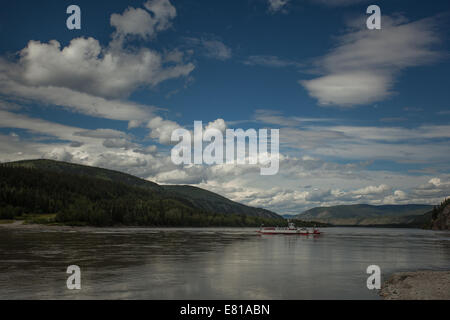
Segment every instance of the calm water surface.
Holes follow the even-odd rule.
[[[0,299],[226,299],[378,299],[376,292],[367,290],[366,281],[368,276],[365,272],[368,265],[376,264],[380,266],[384,279],[393,272],[423,269],[441,270],[450,268],[450,233],[407,229],[339,228],[322,229],[325,233],[320,236],[258,236],[254,229],[87,229],[73,231],[0,228]],[[66,288],[66,267],[73,264],[80,266],[82,274],[82,291],[71,291]]]

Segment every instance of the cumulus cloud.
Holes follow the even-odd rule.
[[[155,21],[149,13],[143,9],[137,8],[128,7],[122,14],[112,14],[110,19],[111,26],[115,27],[118,36],[129,35],[138,35],[144,38],[154,35],[155,31],[154,29]]]
[[[220,118],[215,120],[211,122],[210,122],[205,126],[205,130],[211,129],[213,128],[218,130],[224,133],[227,127],[227,126],[224,120]]]
[[[307,90],[310,95],[318,100],[319,104],[325,106],[336,105],[344,107],[366,104],[385,99],[393,93],[392,89],[398,72],[405,68],[421,65],[435,61],[441,55],[433,47],[441,42],[437,32],[437,19],[430,18],[409,22],[404,18],[400,17],[394,18],[384,15],[382,29],[374,31],[366,29],[364,22],[360,20],[350,22],[352,31],[338,38],[337,45],[326,55],[316,60],[314,64],[321,76],[308,80],[298,81]]]
[[[160,117],[155,117],[148,122],[147,126],[150,130],[150,137],[158,140],[162,144],[171,144],[171,140],[172,132],[181,127],[175,121],[165,120]]]
[[[71,162],[73,159],[73,154],[68,151],[64,148],[56,148],[52,150],[43,154],[43,158],[48,159],[54,160],[67,162]]]
[[[121,98],[126,97],[133,91],[143,86],[154,86],[166,80],[186,76],[194,69],[193,63],[182,63],[166,65],[162,55],[155,51],[145,48],[134,51],[104,47],[94,38],[77,38],[72,40],[68,46],[62,48],[58,41],[53,40],[48,43],[43,43],[36,41],[30,41],[26,47],[20,53],[20,60],[15,64],[2,64],[2,69],[6,71],[9,79],[26,86],[34,88],[46,88],[50,87],[65,88],[82,93],[107,98]]]
[[[155,23],[157,30],[163,30],[167,29],[170,25],[170,20],[176,17],[176,11],[175,7],[171,4],[169,0],[149,0],[144,3],[144,7],[152,13],[153,17],[156,21]]]
[[[157,32],[165,30],[170,27],[172,19],[176,17],[176,8],[171,4],[169,0],[150,0],[144,3],[144,7],[149,11],[139,8],[128,7],[122,14],[112,14],[110,18],[110,23],[116,30],[115,37],[122,38],[128,35],[135,35],[144,38],[151,38],[155,36]]]
[[[409,201],[413,200],[408,198],[407,194],[404,191],[400,190],[396,190],[391,194],[387,195],[382,199],[376,202],[376,204],[382,204],[384,205],[389,204],[393,205],[398,204],[403,204],[408,203],[405,201]],[[419,202],[424,204],[424,201]]]

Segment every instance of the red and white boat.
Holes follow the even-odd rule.
[[[306,228],[299,228],[295,227],[294,223],[290,222],[289,222],[287,228],[273,227],[261,227],[259,231],[257,231],[261,234],[268,235],[276,235],[280,234],[285,235],[318,235],[322,233],[318,230],[318,229],[314,227],[311,231]]]

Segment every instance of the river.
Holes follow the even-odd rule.
[[[442,232],[413,229],[359,228],[324,228],[321,236],[307,236],[257,235],[256,229],[240,228],[175,229],[131,228],[76,228],[72,230],[57,228],[14,228],[2,227],[0,231],[0,299],[380,299],[376,291],[367,289],[366,282],[368,275],[365,269],[370,265],[379,265],[384,281],[392,272],[422,270],[448,270],[450,266],[450,232]],[[78,265],[81,270],[81,290],[67,290],[66,283],[68,276],[66,270],[69,265]]]

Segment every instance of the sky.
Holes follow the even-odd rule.
[[[281,214],[297,214],[311,207],[361,203],[378,205],[416,203],[437,204],[450,194],[450,116],[449,91],[450,5],[449,1],[281,0],[236,0],[220,1],[198,0],[84,1],[18,1],[2,2],[0,14],[0,162],[44,158],[119,170],[162,184],[189,184],[215,192],[239,202],[272,210]],[[204,126],[219,129],[280,129],[279,173],[262,177],[258,166],[249,164],[175,165],[171,160],[171,132],[178,128],[192,129],[195,121],[202,121]],[[381,8],[381,30],[368,30],[366,9],[373,3]],[[66,8],[75,3],[81,10],[81,29],[68,29]]]

